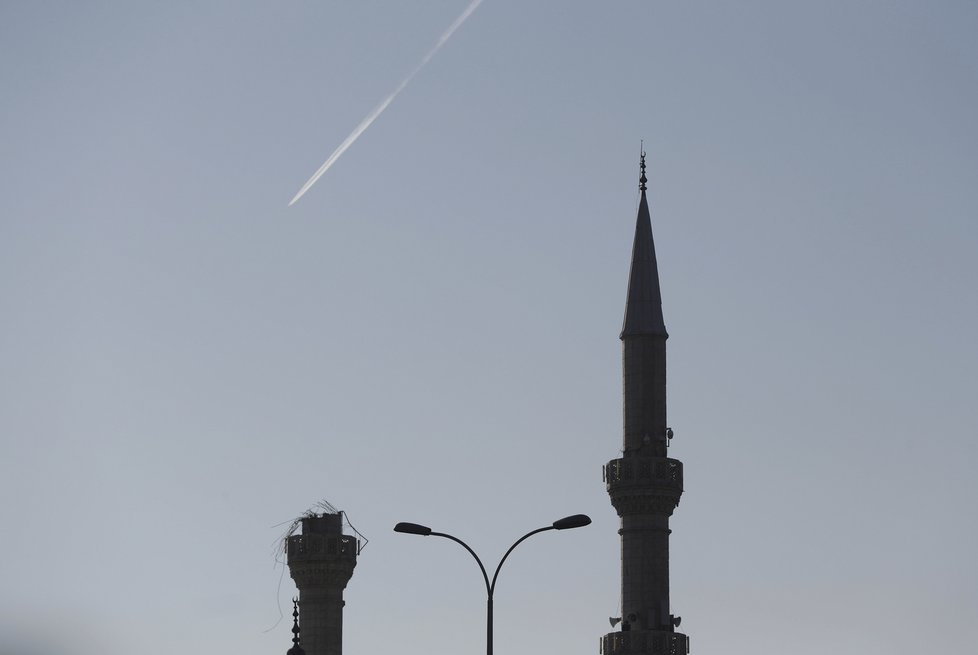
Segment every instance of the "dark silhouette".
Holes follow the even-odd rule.
[[[587,515],[577,514],[557,520],[551,525],[533,530],[520,537],[506,552],[498,564],[491,581],[481,560],[471,547],[461,540],[449,534],[432,531],[429,527],[414,523],[400,522],[394,528],[395,532],[425,536],[435,536],[447,538],[459,544],[467,550],[476,561],[484,578],[487,594],[487,655],[493,655],[493,598],[495,586],[501,567],[513,550],[521,543],[529,537],[544,531],[572,529],[589,525],[592,521]]]
[[[342,511],[318,514],[311,512],[301,518],[301,534],[288,536],[286,540],[286,553],[290,574],[299,590],[298,608],[305,652],[309,655],[342,655],[342,616],[344,604],[343,593],[356,565],[359,546],[357,538],[342,533]]]
[[[602,655],[684,654],[688,652],[688,637],[675,631],[680,619],[669,612],[669,518],[678,504],[683,490],[682,463],[666,456],[673,433],[666,420],[666,331],[663,319],[660,289],[647,195],[645,155],[643,150],[640,162],[640,202],[636,224],[623,328],[620,335],[623,347],[623,440],[622,457],[611,461],[604,467],[604,480],[613,505],[621,520],[621,631],[609,633],[602,638]]]
[[[292,630],[293,636],[292,640],[293,646],[287,651],[287,655],[305,655],[305,651],[301,648],[300,641],[300,629],[298,621],[299,616],[298,605],[298,598],[294,598],[293,601],[294,606],[293,615],[293,625]]]

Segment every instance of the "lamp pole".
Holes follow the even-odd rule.
[[[541,532],[552,530],[562,530],[583,527],[590,524],[591,520],[587,515],[577,514],[560,519],[547,526],[530,531],[521,537],[511,545],[497,565],[491,581],[481,560],[471,547],[458,538],[452,535],[433,531],[429,527],[413,523],[401,522],[394,527],[395,532],[425,536],[435,536],[449,539],[459,544],[469,552],[476,561],[484,578],[487,595],[487,655],[493,655],[493,596],[496,583],[501,567],[513,550],[526,539]]]

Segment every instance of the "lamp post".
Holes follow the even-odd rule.
[[[493,598],[495,586],[501,567],[513,550],[526,539],[541,532],[552,530],[562,530],[583,527],[590,524],[591,520],[587,515],[577,514],[560,519],[554,522],[549,526],[539,528],[526,533],[510,546],[498,564],[491,581],[479,556],[463,541],[452,535],[433,531],[429,527],[413,523],[401,522],[394,527],[395,532],[425,536],[435,536],[447,538],[459,544],[467,550],[477,562],[484,578],[487,594],[487,655],[493,655]]]

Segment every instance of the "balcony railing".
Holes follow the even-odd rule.
[[[648,484],[683,491],[683,473],[682,462],[669,458],[662,458],[636,457],[611,460],[608,464],[604,466],[603,477],[609,489],[620,486]]]
[[[607,634],[603,637],[601,643],[601,655],[686,655],[689,651],[689,640],[687,636],[680,633],[660,631],[641,631],[631,632],[624,631]]]
[[[319,559],[319,558],[356,560],[360,545],[356,538],[348,535],[332,536],[310,534],[308,535],[293,535],[287,538],[286,552],[290,561],[297,559]]]

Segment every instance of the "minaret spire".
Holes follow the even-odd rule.
[[[646,194],[647,182],[644,149],[641,153],[639,187],[641,195],[636,224],[624,320],[620,338],[636,335],[650,335],[667,337],[661,306],[661,296],[649,208]]]
[[[678,504],[683,490],[682,462],[666,456],[672,433],[666,421],[666,332],[663,320],[657,267],[646,191],[645,154],[643,150],[640,162],[640,203],[637,217],[623,328],[621,333],[623,373],[623,435],[622,456],[609,462],[604,468],[604,478],[611,501],[620,518],[621,554],[621,631],[607,634],[602,641],[602,655],[683,655],[688,652],[688,638],[675,630],[680,620],[671,613],[669,595],[669,518]]]

